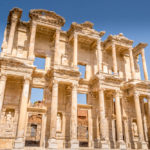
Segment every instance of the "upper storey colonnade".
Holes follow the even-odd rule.
[[[49,36],[53,38],[54,42],[54,59],[53,64],[60,65],[59,63],[60,43],[60,39],[61,33],[65,33],[68,38],[68,43],[72,43],[73,47],[72,66],[77,69],[78,61],[78,50],[79,42],[89,45],[91,49],[94,47],[97,57],[96,56],[97,62],[97,72],[103,72],[103,60],[104,62],[103,55],[104,51],[110,52],[112,55],[112,65],[113,63],[112,71],[113,75],[118,75],[117,53],[120,53],[124,57],[129,56],[130,64],[131,75],[131,79],[136,79],[135,70],[135,66],[136,60],[141,53],[143,66],[145,80],[148,80],[148,74],[147,69],[144,52],[144,48],[148,45],[144,43],[140,43],[136,46],[134,48],[132,47],[133,41],[127,38],[121,33],[118,35],[109,35],[107,39],[103,43],[101,40],[102,36],[106,33],[103,31],[99,32],[93,29],[93,25],[91,22],[87,22],[80,24],[73,22],[70,28],[67,32],[62,31],[61,28],[65,23],[65,19],[54,12],[49,11],[45,10],[31,10],[29,14],[30,19],[29,22],[24,22],[20,20],[22,14],[22,10],[18,8],[15,8],[10,11],[8,18],[8,25],[5,31],[4,39],[2,47],[3,50],[1,56],[5,56],[9,57],[14,56],[13,51],[15,40],[15,35],[20,25],[24,25],[29,31],[29,39],[27,39],[28,54],[26,60],[30,63],[28,64],[33,64],[35,57],[35,44],[36,34],[40,28],[45,28],[44,32],[48,32],[47,30],[51,31]],[[46,68],[50,69],[50,65],[48,62]]]

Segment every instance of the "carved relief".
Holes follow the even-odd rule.
[[[15,136],[16,132],[15,134],[16,129],[17,125],[16,127],[17,122],[14,121],[16,121],[15,118],[14,110],[10,109],[6,109],[6,111],[3,111],[1,115],[0,122],[0,134],[1,132],[0,136],[3,137],[15,137]]]

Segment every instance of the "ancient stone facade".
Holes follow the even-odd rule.
[[[79,149],[81,145],[91,149],[97,148],[108,149],[148,149],[150,142],[150,80],[149,82],[144,52],[144,48],[148,45],[140,42],[137,46],[133,47],[133,41],[128,39],[121,33],[117,35],[109,35],[105,41],[100,40],[105,33],[104,31],[99,32],[93,29],[93,24],[90,22],[85,22],[81,24],[76,23],[72,23],[68,31],[62,31],[61,28],[65,23],[64,18],[51,11],[43,10],[31,10],[29,14],[30,20],[27,22],[21,21],[22,9],[15,8],[10,11],[6,28],[4,34],[4,38],[2,46],[2,51],[0,57],[0,149],[24,149],[34,146],[44,149]],[[32,88],[42,88],[44,91],[43,101],[32,104],[30,100]],[[35,57],[45,58],[45,69],[38,69],[34,64]],[[83,105],[77,103],[77,93],[82,93],[87,95],[87,104]],[[138,64],[139,55],[141,55],[145,80],[141,80],[140,71]],[[79,71],[78,65],[83,65],[86,69],[84,78],[80,77],[81,73]]]

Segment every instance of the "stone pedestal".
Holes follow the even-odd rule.
[[[125,142],[122,140],[118,141],[117,142],[116,147],[119,149],[123,150],[127,150],[125,149],[127,148]]]
[[[71,147],[71,149],[78,149],[79,147],[79,141],[75,139],[74,139],[70,141]]]
[[[137,148],[140,149],[144,150],[148,150],[148,146],[146,142],[142,141],[144,142],[137,142]]]
[[[104,140],[105,141],[101,140],[100,143],[100,148],[103,149],[107,149],[108,150],[110,148],[109,143],[108,141]]]
[[[14,149],[12,150],[24,150],[24,144],[25,146],[24,138],[17,138],[15,141],[14,145]]]
[[[48,149],[57,149],[57,143],[56,139],[49,139],[48,142]]]

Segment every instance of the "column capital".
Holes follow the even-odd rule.
[[[97,43],[97,48],[100,48],[101,39],[98,38],[96,41]]]
[[[25,82],[29,81],[29,83],[32,79],[32,77],[30,76],[24,76],[24,80]]]
[[[78,83],[72,83],[72,90],[77,90],[78,86]]]
[[[128,50],[131,51],[132,51],[133,47],[129,47]]]
[[[76,32],[73,33],[74,38],[77,38],[78,37],[78,33]]]
[[[116,97],[120,97],[121,95],[120,90],[116,89],[118,90],[115,90],[115,95]]]
[[[6,81],[7,79],[7,74],[1,74],[0,77],[1,80]]]
[[[97,90],[99,91],[103,91],[103,93],[106,89],[102,87],[101,87]]]
[[[150,100],[150,95],[147,95],[146,97],[149,102]]]
[[[11,23],[17,23],[18,19],[19,18],[13,17],[11,19]]]
[[[134,93],[133,93],[135,97],[139,97],[140,95],[138,91],[134,91]]]
[[[57,80],[53,80],[52,83],[53,86],[58,86],[59,81]]]

